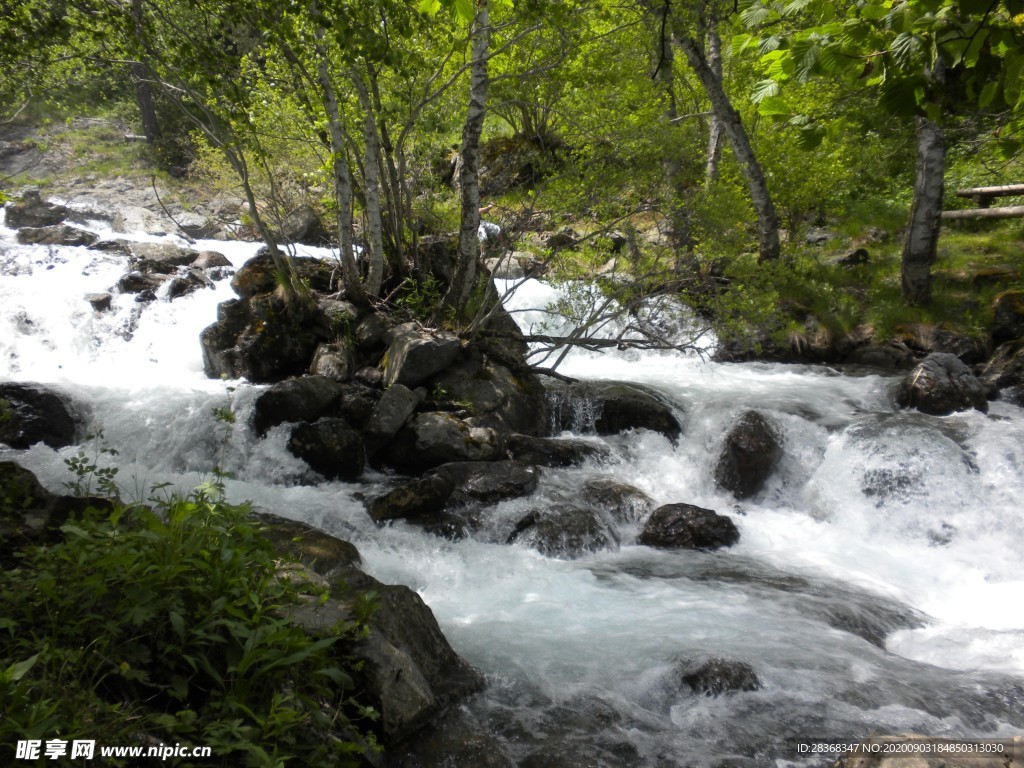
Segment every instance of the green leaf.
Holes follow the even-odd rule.
[[[758,104],[768,98],[778,96],[781,92],[781,87],[777,81],[770,79],[766,79],[760,81],[754,85],[751,94],[750,99],[752,103]]]
[[[791,110],[788,106],[784,98],[780,96],[769,96],[758,103],[758,113],[765,116],[778,117],[791,115]]]
[[[31,669],[35,664],[41,653],[40,652],[20,662],[16,662],[6,669],[4,674],[4,678],[11,682],[16,682],[22,679]]]
[[[986,109],[991,105],[999,91],[999,81],[989,81],[982,89],[978,98],[978,103],[981,108]]]
[[[859,16],[864,19],[870,21],[877,21],[882,19],[889,15],[890,9],[886,6],[882,4],[870,3],[859,8]]]
[[[474,19],[475,11],[473,0],[454,0],[454,6],[457,16],[464,21],[470,22]]]

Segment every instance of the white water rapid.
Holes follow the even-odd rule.
[[[546,470],[532,503],[568,497],[586,479],[600,476],[636,485],[659,503],[687,502],[729,514],[742,534],[736,547],[713,553],[659,551],[633,544],[639,527],[622,529],[622,549],[570,561],[547,558],[524,546],[504,544],[522,500],[504,502],[476,537],[452,543],[403,524],[378,530],[353,494],[372,490],[374,475],[359,485],[320,481],[286,450],[284,426],[260,441],[249,428],[252,404],[261,387],[204,378],[198,336],[231,293],[227,280],[185,297],[137,305],[132,295],[115,295],[112,310],[97,314],[82,297],[111,288],[125,271],[125,257],[85,249],[17,245],[12,231],[0,227],[0,379],[52,383],[89,407],[88,425],[116,450],[125,496],[142,496],[153,483],[169,481],[187,490],[218,464],[233,473],[228,496],[310,523],[358,544],[368,571],[383,581],[409,584],[429,604],[454,648],[487,675],[488,690],[467,705],[517,758],[536,751],[586,757],[607,766],[812,766],[828,762],[796,753],[796,738],[862,739],[871,733],[913,732],[944,737],[1004,737],[1024,732],[1024,410],[995,401],[988,415],[972,412],[939,418],[895,410],[892,378],[797,366],[711,363],[677,354],[573,353],[560,370],[576,377],[632,380],[656,388],[673,402],[685,431],[677,446],[648,431],[603,439],[613,458],[569,470]],[[739,503],[716,488],[711,474],[726,430],[737,416],[752,407],[771,417],[783,430],[785,455],[778,471],[754,500]],[[762,688],[713,698],[694,695],[671,674],[678,660],[712,657],[743,661],[754,667]],[[79,448],[53,450],[41,444],[23,452],[0,447],[0,460],[15,460],[32,470],[53,491],[71,478],[63,462]],[[202,242],[195,247],[221,251],[238,267],[257,250],[253,244]],[[509,302],[523,310],[545,304],[551,289],[531,282]],[[213,408],[235,409],[236,425],[217,422]]]

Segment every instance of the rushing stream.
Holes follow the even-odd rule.
[[[285,449],[285,426],[259,440],[247,425],[258,386],[205,379],[197,334],[214,319],[217,303],[232,297],[228,280],[185,297],[138,305],[132,295],[115,295],[111,311],[97,314],[82,296],[110,288],[124,272],[126,257],[83,249],[17,245],[11,230],[0,229],[0,379],[53,383],[90,408],[89,427],[116,450],[124,495],[142,497],[155,482],[194,487],[216,465],[229,470],[228,496],[314,525],[358,544],[368,571],[383,581],[409,584],[429,604],[455,649],[487,674],[489,690],[467,705],[517,758],[532,752],[600,758],[606,766],[787,766],[827,764],[793,749],[797,737],[860,739],[871,733],[911,732],[948,737],[1002,737],[1024,732],[1024,410],[996,401],[987,415],[974,411],[941,418],[896,410],[891,392],[897,379],[868,373],[770,364],[715,364],[681,354],[573,353],[560,370],[575,377],[642,381],[672,400],[685,431],[678,445],[645,431],[600,440],[612,450],[612,459],[567,470],[544,470],[538,496],[501,503],[473,538],[453,543],[402,523],[378,530],[353,494],[370,490],[379,477],[368,473],[364,484],[322,483]],[[584,479],[612,478],[641,488],[658,503],[687,502],[729,514],[742,532],[738,545],[716,553],[658,551],[633,544],[641,522],[621,527],[622,549],[566,562],[504,541],[527,505],[570,498]],[[740,503],[716,488],[712,475],[724,434],[738,415],[752,407],[771,417],[783,432],[785,453],[780,468],[753,500]],[[705,698],[678,684],[677,664],[715,657],[747,662],[756,672],[761,690]],[[79,449],[55,451],[40,444],[24,452],[0,448],[0,460],[18,460],[54,491],[70,478],[63,461]],[[542,306],[552,289],[530,282],[510,302],[518,310]],[[256,251],[254,244],[202,242],[240,265]],[[237,425],[218,423],[213,408],[235,409]]]

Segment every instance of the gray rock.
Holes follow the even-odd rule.
[[[425,412],[417,415],[404,426],[380,455],[386,465],[406,474],[417,474],[445,463],[461,461],[490,461],[500,457],[501,447],[497,433],[491,428],[477,427],[450,414],[437,412]]]
[[[808,245],[823,245],[831,240],[836,239],[836,234],[820,227],[810,226],[806,231],[804,239]]]
[[[231,268],[232,264],[228,258],[220,252],[208,250],[198,252],[198,254],[190,265],[194,268],[201,269],[226,268]]]
[[[278,277],[269,249],[264,246],[236,272],[232,280],[232,287],[238,296],[244,299],[263,293],[273,292],[278,284]],[[309,257],[291,257],[290,263],[297,276],[313,291],[330,292],[335,285],[338,278],[335,266],[323,260]]]
[[[385,764],[386,768],[516,768],[516,763],[510,758],[502,741],[479,723],[467,710],[461,708],[448,710],[440,718],[405,741],[396,749],[391,750]]]
[[[340,418],[324,417],[313,423],[303,422],[293,428],[288,443],[288,450],[297,457],[302,459],[315,471],[331,480],[354,480],[361,476],[365,465],[365,453],[361,434],[350,427],[347,422]]]
[[[548,395],[552,429],[556,431],[592,432],[602,435],[616,434],[627,430],[641,428],[659,432],[675,442],[682,433],[682,428],[671,407],[660,393],[637,384],[613,381],[564,383],[548,379],[544,382]]]
[[[686,685],[694,694],[717,698],[721,694],[758,691],[762,686],[753,667],[744,662],[715,657],[704,660],[685,659],[678,662],[675,671],[682,685]]]
[[[421,400],[420,396],[404,385],[396,383],[385,391],[375,406],[365,427],[368,441],[373,446],[371,453],[378,449],[398,433],[415,411]]]
[[[42,200],[38,189],[29,189],[23,192],[18,202],[9,203],[6,207],[5,226],[12,229],[48,227],[61,224],[69,215],[69,211],[65,206],[48,202]]]
[[[580,491],[580,499],[583,503],[595,508],[619,523],[634,523],[644,519],[654,508],[654,501],[641,490],[627,484],[605,479],[594,479],[586,482]]]
[[[93,293],[85,295],[85,300],[90,303],[94,310],[98,312],[102,312],[107,311],[111,308],[112,304],[113,295],[107,291],[102,293]]]
[[[179,267],[191,265],[199,256],[198,251],[168,243],[131,242],[128,246],[134,268],[142,272],[152,274],[173,274],[177,272]]]
[[[652,547],[712,550],[733,545],[739,540],[739,531],[730,519],[711,510],[687,504],[669,504],[658,508],[652,513],[638,539],[638,543]]]
[[[147,274],[137,271],[132,271],[122,276],[115,287],[118,292],[129,294],[137,294],[158,289],[169,277],[165,275],[157,275]]]
[[[411,480],[368,501],[366,506],[370,517],[380,525],[390,520],[405,519],[414,521],[434,517],[441,513],[454,490],[454,483],[450,477],[437,474],[431,474],[422,478]]]
[[[530,464],[551,467],[565,467],[578,465],[588,460],[604,460],[610,457],[610,451],[603,445],[587,440],[536,437],[519,434],[512,434],[506,438],[506,452],[510,458]]]
[[[342,397],[345,388],[327,377],[311,375],[286,380],[273,385],[260,395],[254,403],[253,426],[258,434],[263,435],[272,427],[285,422],[314,422]]]
[[[346,341],[342,340],[324,344],[319,344],[310,367],[310,373],[328,378],[340,383],[351,381],[355,373],[356,361],[352,349]]]
[[[171,278],[167,290],[167,299],[172,300],[190,294],[202,288],[215,288],[213,282],[198,270],[189,269],[182,274]]]
[[[80,409],[65,395],[40,384],[7,382],[0,384],[0,441],[15,449],[24,449],[41,442],[52,448],[59,448],[74,444],[81,427]]]
[[[411,388],[416,386],[448,367],[455,359],[460,349],[459,338],[447,332],[432,334],[418,329],[414,323],[408,323],[392,329],[392,340],[388,349],[384,373],[384,386],[389,387],[395,383],[400,383]]]
[[[448,504],[467,504],[473,502],[481,502],[491,504],[508,499],[531,495],[537,488],[540,472],[536,467],[514,461],[470,461],[468,462],[454,462],[440,466],[431,473],[445,478],[451,482],[454,489]]]
[[[1014,340],[1024,337],[1024,291],[1018,290],[1010,290],[999,294],[995,299],[993,305],[993,319],[989,329],[996,344]]]
[[[362,560],[357,548],[352,543],[332,536],[303,522],[285,519],[268,513],[254,513],[253,517],[266,527],[262,531],[263,535],[272,542],[277,552],[299,561],[304,566],[325,579],[333,579],[348,569],[359,566]]]
[[[63,224],[58,225],[34,228],[30,227],[25,227],[18,230],[17,239],[19,243],[31,245],[50,245],[71,247],[78,246],[89,246],[99,241],[99,236],[93,233]]]
[[[356,325],[353,333],[357,345],[362,350],[371,350],[384,345],[384,337],[388,330],[385,320],[379,314],[371,313],[362,318]]]
[[[741,416],[727,434],[715,471],[715,479],[718,487],[731,492],[739,499],[748,498],[760,491],[782,457],[782,445],[776,428],[762,415],[755,411],[748,411]]]
[[[316,211],[309,204],[302,204],[285,216],[281,228],[282,243],[298,243],[319,246],[331,245],[331,238],[324,227]]]
[[[990,392],[997,392],[1006,400],[1024,408],[1024,342],[1018,341],[1004,343],[997,348],[990,361],[982,368],[979,378]]]
[[[924,413],[934,415],[944,415],[973,408],[983,412],[988,412],[986,388],[974,375],[970,369],[954,355],[947,353],[932,353],[914,368],[901,383],[897,392],[897,403],[904,408],[912,407]]]
[[[142,232],[155,235],[163,235],[176,230],[176,225],[167,218],[143,207],[127,205],[128,206],[119,206],[112,216],[112,228],[115,232],[128,233],[135,233]]]

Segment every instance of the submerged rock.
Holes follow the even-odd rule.
[[[68,397],[39,384],[7,382],[0,384],[0,441],[15,449],[24,449],[41,442],[52,448],[59,448],[74,444],[81,424],[81,418],[77,408]]]
[[[543,510],[535,510],[519,521],[509,538],[507,543],[523,543],[548,557],[564,559],[575,559],[597,551],[618,551],[620,543],[616,531],[601,514],[591,509],[567,506]]]
[[[640,544],[662,548],[677,548],[710,550],[731,546],[739,540],[739,532],[732,520],[711,510],[688,504],[669,504],[658,508],[651,514],[638,540]]]
[[[646,493],[632,486],[612,480],[602,479],[594,479],[586,482],[579,493],[581,501],[596,508],[614,520],[621,523],[635,523],[645,518],[654,508],[654,502]]]
[[[439,467],[432,472],[450,480],[454,489],[450,500],[451,504],[465,504],[479,502],[492,504],[503,500],[528,496],[536,490],[540,473],[536,467],[514,461],[471,461],[449,463]]]
[[[897,403],[904,408],[911,407],[930,415],[944,415],[973,408],[987,413],[988,405],[985,387],[974,375],[969,368],[954,355],[947,353],[933,353],[924,359],[901,383],[897,392]]]
[[[694,694],[717,698],[719,695],[743,691],[747,692],[758,691],[762,686],[753,668],[747,663],[717,657],[705,660],[684,659],[679,662],[675,671],[681,684],[686,685]]]
[[[370,517],[379,524],[398,519],[417,520],[434,517],[442,513],[455,487],[452,478],[443,475],[431,474],[421,478],[412,480],[368,501],[367,508]]]
[[[715,470],[715,479],[718,487],[730,491],[739,499],[748,498],[760,491],[782,457],[782,447],[776,428],[762,415],[755,411],[748,411],[742,415],[728,433]]]
[[[588,460],[602,460],[610,457],[610,451],[603,445],[592,441],[572,439],[542,438],[519,434],[511,434],[506,440],[506,453],[513,459],[536,465],[550,467],[565,467],[578,465]]]

